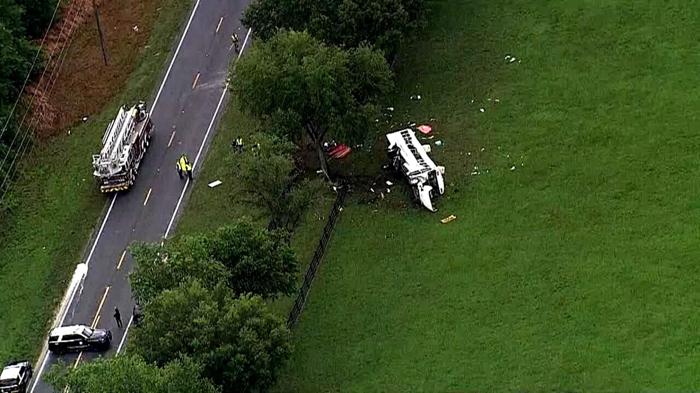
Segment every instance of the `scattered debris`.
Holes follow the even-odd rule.
[[[396,109],[393,107],[387,107],[386,110],[392,112]]]
[[[484,108],[480,108],[480,112],[483,113],[485,112],[485,109]]]
[[[513,166],[511,166],[510,170],[513,171],[517,168],[516,167],[514,164]]]
[[[222,184],[222,181],[218,180],[217,180],[208,184],[208,187],[213,188],[214,188]]]
[[[500,99],[497,98],[493,100],[497,103],[500,103]]]
[[[87,115],[86,117],[85,115],[82,119],[83,122],[86,122],[88,119]]]
[[[426,134],[426,135],[431,133],[432,131],[432,127],[429,125],[426,124],[418,126],[418,129],[421,133]]]
[[[453,221],[457,218],[455,215],[450,215],[440,220],[441,223],[445,224],[449,223]]]
[[[437,140],[436,142],[435,140],[435,145],[438,146],[442,146],[443,142],[441,140]]]
[[[422,99],[421,95],[412,95],[410,98],[410,100],[420,100]]]
[[[139,32],[139,28],[138,25],[134,25],[132,29],[133,31],[138,33]]]
[[[386,183],[387,186],[393,186],[393,183],[392,182],[387,180]]]
[[[486,151],[485,150],[485,148],[483,147],[479,150],[482,152]]]

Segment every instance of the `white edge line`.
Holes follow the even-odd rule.
[[[198,162],[209,135],[213,127],[215,121],[221,108],[224,98],[228,90],[229,83],[226,83],[223,91],[208,127],[198,152],[193,163],[192,170],[194,171]],[[188,178],[182,191],[170,220],[167,228],[163,237],[167,238],[169,234],[182,201],[188,186],[190,183],[190,179]]]
[[[130,318],[126,328],[119,345],[116,352],[117,356],[121,351],[123,346],[126,340],[130,326],[132,325],[133,319],[133,314]]]
[[[249,28],[247,33],[240,51],[239,52],[237,57],[237,61],[241,57],[248,41],[251,33],[252,31],[253,30]]]
[[[94,242],[90,252],[85,262],[89,267],[89,263],[95,250],[98,243],[107,221],[109,217],[115,203],[118,194],[115,193],[112,199],[111,203],[97,235]],[[72,298],[71,301],[72,303]]]
[[[201,0],[197,0],[186,26],[183,32],[175,52],[166,72],[166,73],[151,106],[151,112],[152,114],[171,71],[180,49],[183,43]],[[117,194],[114,194],[111,204],[101,226],[97,236],[85,263],[88,265],[94,252],[100,237],[116,200]],[[42,350],[43,358],[41,365],[36,375],[33,376],[34,379],[30,393],[33,393],[44,370],[49,357],[49,354],[47,350]],[[74,291],[68,303],[69,305],[73,302],[76,291]],[[67,312],[61,319],[60,324],[63,324]]]
[[[156,95],[151,106],[151,112],[153,112],[155,108],[165,84],[167,81],[172,68],[182,45],[186,36],[192,21],[199,6],[200,0],[197,0],[194,7],[186,26],[181,37],[175,52],[170,63],[162,82]]]

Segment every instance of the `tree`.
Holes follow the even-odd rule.
[[[17,0],[17,2],[24,10],[23,24],[27,35],[31,38],[37,38],[42,37],[52,18],[57,0]]]
[[[424,0],[376,0],[370,1],[350,0],[301,1],[297,0],[256,0],[244,11],[243,24],[251,28],[260,39],[267,40],[276,34],[279,29],[302,31],[309,31],[311,35],[327,43],[346,48],[352,48],[365,44],[372,45],[384,51],[388,57],[392,57],[403,37],[411,32],[424,8]]]
[[[130,276],[131,286],[136,300],[142,304],[146,304],[163,291],[167,289],[171,289],[190,279],[195,278],[205,285],[213,287],[222,282],[227,282],[231,276],[227,267],[220,262],[211,259],[201,253],[197,254],[197,249],[193,246],[199,242],[206,242],[200,237],[193,237],[180,241],[193,247],[184,253],[181,249],[186,249],[187,245],[175,243],[166,247],[156,244],[138,243],[130,246],[130,252],[135,262],[133,271]]]
[[[317,152],[321,168],[330,181],[322,145],[329,133],[334,138],[347,142],[363,141],[373,124],[371,120],[378,111],[378,100],[392,88],[391,73],[381,53],[364,46],[346,51],[325,45],[305,32],[280,32],[266,42],[256,43],[248,54],[239,61],[235,70],[237,83],[232,84],[232,89],[244,109],[271,122],[271,127],[301,144],[305,136],[309,139]]]
[[[65,391],[66,387],[70,387],[70,393],[92,393],[96,392],[109,393],[188,393],[192,392],[215,393],[220,390],[208,380],[202,377],[199,365],[188,359],[177,359],[160,368],[155,365],[147,363],[139,356],[124,355],[107,359],[103,358],[94,361],[82,363],[79,367],[72,369],[60,366],[54,366],[47,378],[56,391]]]
[[[209,290],[195,280],[172,290],[166,290],[145,307],[145,317],[143,323],[131,335],[131,348],[146,359],[159,365],[165,365],[181,356],[187,356],[201,364],[203,374],[222,387],[225,392],[265,392],[274,382],[280,368],[291,353],[290,334],[283,321],[268,311],[261,298],[245,295],[234,299],[223,285]]]
[[[294,253],[288,243],[288,234],[282,231],[270,231],[255,226],[249,221],[241,221],[233,225],[225,226],[219,229],[210,237],[209,248],[209,256],[213,259],[220,262],[228,268],[231,274],[229,284],[236,294],[250,293],[264,297],[275,297],[280,294],[293,294],[296,288],[296,279],[299,267]]]
[[[253,154],[245,154],[241,156],[239,178],[245,189],[252,197],[251,202],[263,209],[271,219],[270,228],[279,228],[291,230],[298,224],[304,212],[311,202],[311,196],[314,191],[312,182],[304,180],[299,181],[299,176],[301,172],[297,169],[292,155],[295,149],[293,144],[283,140],[273,135],[265,133],[253,137],[260,144]]]
[[[138,301],[145,304],[166,289],[172,289],[191,278],[197,278],[202,285],[211,288],[223,282],[236,294],[250,293],[266,297],[275,297],[280,294],[292,294],[296,288],[296,278],[299,268],[295,255],[288,243],[284,232],[267,230],[258,228],[248,221],[242,221],[223,227],[212,233],[204,235],[188,236],[162,246],[158,245],[138,244],[132,246],[131,252],[135,262],[134,272],[130,275],[133,291]]]

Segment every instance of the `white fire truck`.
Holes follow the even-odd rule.
[[[121,107],[115,119],[108,125],[102,140],[102,149],[99,155],[93,155],[94,174],[101,191],[105,193],[129,189],[134,183],[140,164],[149,145],[152,131],[154,127],[145,103],[141,102],[131,108]]]
[[[443,176],[445,168],[441,166],[437,166],[427,154],[430,150],[430,145],[423,145],[417,140],[414,129],[409,128],[391,133],[386,135],[388,142],[388,152],[393,168],[401,173],[407,178],[412,189],[414,198],[430,211],[434,212],[438,210],[433,207],[432,200],[435,196],[444,194],[445,189]]]

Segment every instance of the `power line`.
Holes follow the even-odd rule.
[[[47,37],[50,31],[59,8],[62,0],[58,0],[55,7],[50,21],[44,34],[39,47],[38,47],[30,68],[24,81],[21,89],[16,99],[1,131],[0,132],[0,139],[1,141],[10,121],[26,87],[27,83],[30,78],[37,61],[40,55],[44,45]]]

